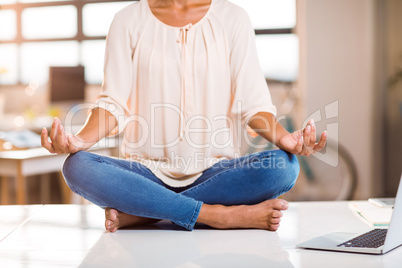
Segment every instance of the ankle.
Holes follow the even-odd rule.
[[[228,209],[229,208],[223,205],[213,205],[203,204],[200,211],[197,221],[198,222],[203,223],[216,228],[225,228],[225,227],[227,223],[227,218],[226,213]]]

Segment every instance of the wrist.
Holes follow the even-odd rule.
[[[273,141],[274,139],[274,144],[281,149],[282,149],[283,139],[287,136],[291,134],[279,124],[277,124],[277,125],[274,136]]]
[[[277,141],[275,144],[279,149],[284,150],[286,151],[286,147],[284,145],[282,138],[278,140]]]
[[[73,146],[77,148],[79,150],[87,150],[93,146],[96,142],[91,142],[83,136],[78,134],[75,135],[70,137],[69,142],[71,142]]]

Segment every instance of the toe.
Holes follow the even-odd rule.
[[[105,212],[106,218],[111,220],[114,221],[117,219],[118,215],[118,211],[114,209],[110,208],[106,208]]]
[[[107,231],[108,229],[108,231],[112,228],[113,222],[110,220],[106,220],[105,223],[105,227]]]
[[[273,200],[268,200],[270,201],[270,205],[273,209],[282,210],[286,210],[288,207],[288,202],[286,200],[280,199],[271,199]]]
[[[277,224],[270,224],[269,226],[269,230],[272,231],[277,231],[279,227],[279,223]]]
[[[280,218],[273,218],[270,220],[271,224],[279,224],[281,220]]]
[[[118,217],[118,211],[114,209],[110,208],[106,208],[105,211],[105,227],[108,232],[114,232],[117,230],[119,222]]]
[[[109,224],[106,224],[106,231],[109,232],[116,232],[117,229],[116,226],[113,225],[113,222],[109,222]]]
[[[279,218],[283,216],[283,213],[281,211],[277,210],[273,210],[272,214],[271,215],[272,218]]]

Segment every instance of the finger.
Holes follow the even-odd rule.
[[[62,125],[59,125],[58,130],[57,128],[57,132],[56,145],[55,146],[58,153],[62,153],[66,152],[68,147],[67,146],[67,141],[64,133],[64,129]]]
[[[321,136],[321,137],[319,141],[314,147],[314,151],[317,152],[324,148],[327,140],[327,133],[328,132],[324,131]]]
[[[57,135],[58,126],[60,125],[60,122],[58,118],[55,118],[53,122],[49,136],[52,142],[56,141]]]
[[[309,146],[306,145],[306,143],[304,143],[303,149],[301,153],[299,154],[301,155],[308,156],[314,153],[315,152],[313,148],[315,145],[315,144],[310,142]]]
[[[313,147],[316,142],[316,127],[313,119],[312,122],[311,127],[310,138],[310,142],[311,146],[309,147]]]
[[[311,145],[313,145],[316,143],[316,126],[314,122],[314,120],[312,120],[311,129],[310,137],[310,141]],[[310,146],[312,147],[314,146]]]
[[[300,154],[303,150],[303,137],[302,134],[299,138],[298,143],[296,145],[295,150],[297,154]]]
[[[55,151],[52,145],[48,140],[48,133],[46,128],[43,128],[41,134],[41,145],[51,153],[55,153]]]
[[[304,130],[303,137],[304,141],[304,145],[306,146],[310,146],[310,141],[311,127],[309,124]]]

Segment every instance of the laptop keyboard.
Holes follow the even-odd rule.
[[[384,243],[387,232],[388,229],[375,229],[371,231],[370,231],[350,240],[347,241],[341,244],[337,245],[339,247],[343,246],[346,247],[351,247],[372,248],[377,248],[383,245]]]

